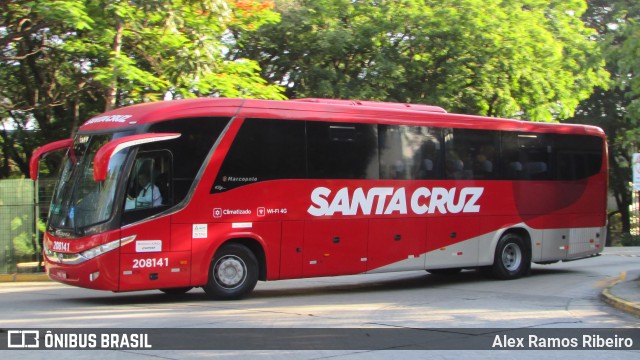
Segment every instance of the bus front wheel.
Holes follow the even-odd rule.
[[[214,299],[229,300],[241,299],[249,295],[256,285],[258,277],[258,263],[254,254],[245,246],[233,243],[231,244],[223,245],[215,254],[210,266],[208,283],[204,287],[205,292]]]
[[[494,263],[492,267],[492,273],[496,278],[506,280],[515,279],[524,276],[529,272],[531,264],[530,260],[531,256],[524,239],[519,235],[515,233],[507,233],[501,237],[496,248]]]

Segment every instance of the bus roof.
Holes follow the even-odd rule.
[[[107,131],[162,121],[190,117],[227,117],[238,116],[243,117],[278,118],[296,120],[350,122],[367,122],[404,125],[487,129],[513,131],[588,134],[604,137],[604,132],[598,127],[586,125],[543,123],[448,113],[440,107],[427,105],[350,100],[326,99],[266,100],[215,98],[200,98],[146,103],[119,108],[91,118],[80,127],[79,132]]]

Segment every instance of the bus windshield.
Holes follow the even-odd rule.
[[[106,180],[102,182],[95,182],[93,176],[93,164],[96,153],[103,145],[114,139],[131,134],[131,132],[121,132],[113,134],[93,135],[78,135],[74,141],[73,146],[69,149],[62,165],[60,176],[53,195],[49,216],[49,228],[69,231],[76,235],[82,235],[86,228],[109,220],[113,209],[118,179],[123,168],[129,150],[125,149],[114,155],[109,162]]]

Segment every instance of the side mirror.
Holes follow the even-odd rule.
[[[170,140],[180,137],[181,133],[150,133],[146,134],[140,134],[128,136],[116,139],[105,144],[98,150],[95,156],[93,166],[93,174],[94,180],[98,182],[106,180],[109,162],[112,156],[118,152],[126,148],[147,143]]]
[[[38,148],[34,151],[30,160],[30,178],[35,181],[38,177],[39,162],[42,157],[51,152],[71,147],[73,143],[73,139],[65,139],[50,143]]]

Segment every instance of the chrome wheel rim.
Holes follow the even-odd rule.
[[[515,244],[511,243],[504,247],[502,254],[502,262],[505,268],[510,271],[515,271],[520,267],[522,260],[522,252],[519,246]]]
[[[246,265],[242,259],[233,255],[228,255],[219,259],[214,266],[214,277],[217,283],[223,287],[229,289],[233,289],[239,287],[243,283],[247,276]]]

